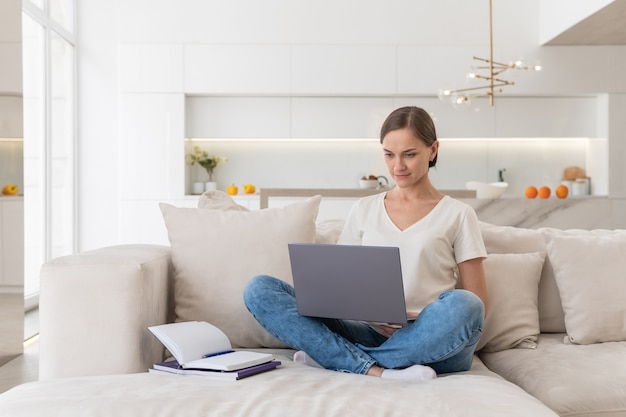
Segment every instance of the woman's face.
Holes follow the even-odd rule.
[[[389,173],[395,183],[401,188],[416,185],[423,181],[428,175],[429,165],[429,161],[435,157],[438,147],[438,141],[435,141],[432,146],[427,146],[422,140],[415,137],[409,128],[402,129],[391,131],[384,136],[382,144],[385,162]]]

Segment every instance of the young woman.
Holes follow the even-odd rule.
[[[433,121],[425,110],[415,107],[404,107],[391,112],[381,128],[380,140],[389,174],[396,185],[392,190],[360,199],[351,209],[338,243],[400,247],[407,310],[418,318],[399,329],[389,326],[377,326],[362,322],[305,317],[298,315],[293,288],[281,280],[267,276],[254,277],[244,291],[244,300],[248,309],[266,330],[284,343],[298,350],[293,360],[322,368],[388,378],[422,381],[435,378],[437,373],[447,373],[468,370],[471,365],[475,347],[481,335],[486,305],[486,287],[482,262],[486,254],[476,215],[471,207],[439,192],[431,183],[428,174],[430,168],[436,165],[439,144]]]

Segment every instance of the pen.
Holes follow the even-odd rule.
[[[235,351],[233,350],[227,350],[225,351],[214,353],[207,354],[202,357],[205,358],[222,355],[225,354],[232,353]]]

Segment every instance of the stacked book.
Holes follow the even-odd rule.
[[[216,327],[206,322],[190,321],[149,327],[150,331],[157,337],[174,357],[173,360],[155,363],[149,372],[153,373],[202,376],[230,380],[237,380],[260,373],[275,369],[282,363],[274,359],[273,354],[248,351],[233,351],[226,335]]]
[[[182,368],[176,360],[164,361],[166,362],[155,363],[149,371],[151,373],[173,374],[182,375],[194,375],[220,379],[233,380],[237,380],[251,376],[260,373],[272,370],[281,365],[280,361],[273,360],[265,363],[231,371],[216,370],[197,368]]]

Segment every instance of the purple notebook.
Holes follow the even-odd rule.
[[[176,360],[172,360],[155,364],[149,371],[153,373],[164,373],[182,375],[192,375],[209,377],[221,379],[233,380],[237,380],[251,376],[260,373],[272,370],[281,365],[281,362],[276,360],[261,364],[233,371],[218,371],[202,369],[188,368],[182,369]]]

